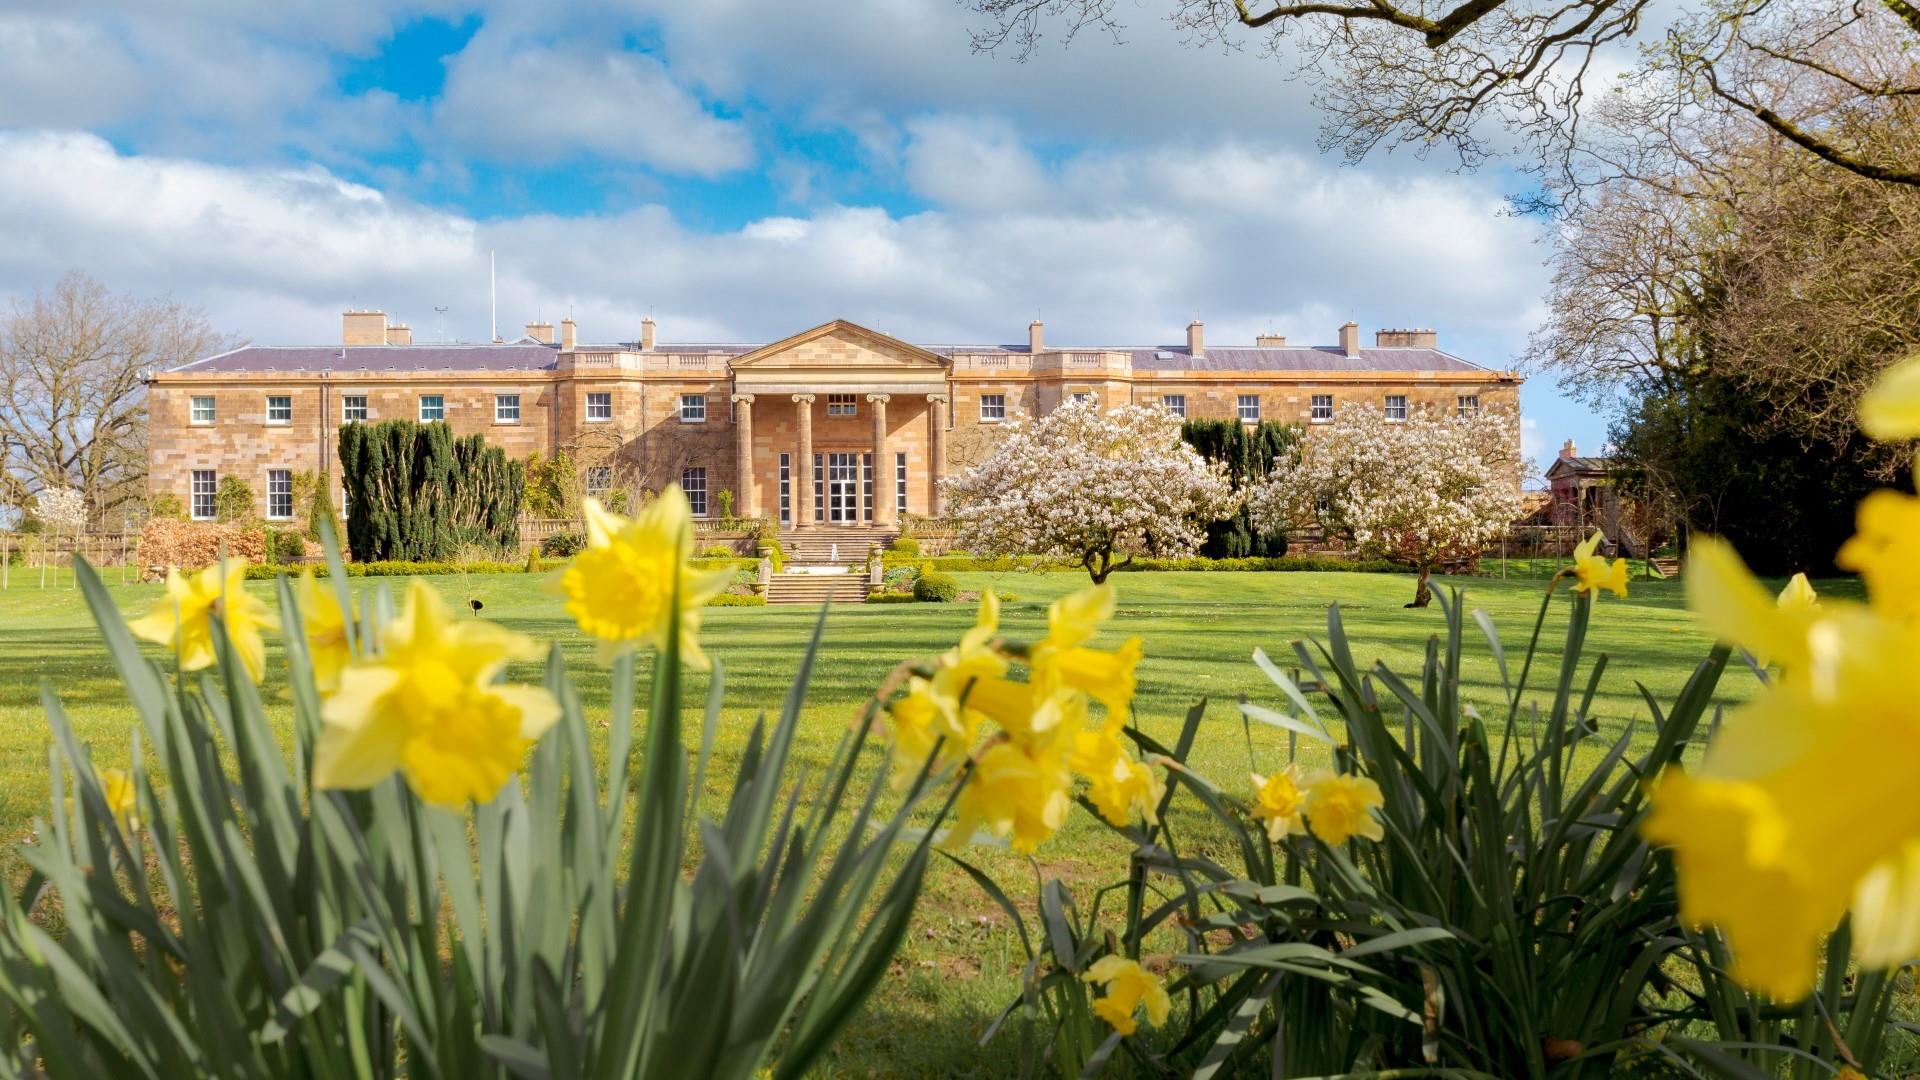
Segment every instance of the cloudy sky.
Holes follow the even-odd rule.
[[[204,0],[191,4],[9,0],[0,6],[0,162],[0,296],[29,293],[74,267],[132,293],[166,293],[203,307],[220,328],[265,344],[336,341],[343,307],[379,307],[414,326],[417,340],[486,338],[488,252],[497,253],[500,329],[573,314],[586,341],[632,340],[649,312],[668,341],[770,340],[838,316],[920,342],[1012,342],[1038,312],[1053,344],[1171,343],[1198,317],[1212,343],[1246,342],[1269,327],[1299,343],[1333,343],[1337,325],[1437,327],[1443,347],[1488,366],[1510,367],[1542,311],[1541,226],[1502,212],[1521,180],[1501,169],[1462,174],[1443,160],[1384,155],[1355,168],[1316,152],[1311,90],[1273,59],[1184,45],[1151,0],[1128,5],[1124,38],[1049,39],[1026,64],[969,50],[970,16],[951,0],[745,0],[376,4],[371,0]],[[1604,425],[1537,375],[1524,392],[1531,452],[1570,436],[1595,447]]]

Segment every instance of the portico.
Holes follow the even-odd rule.
[[[773,516],[785,527],[800,528],[896,525],[901,510],[933,515],[940,511],[939,483],[944,477],[948,390],[946,360],[937,354],[844,321],[836,321],[743,355],[732,363],[738,499],[743,517]]]

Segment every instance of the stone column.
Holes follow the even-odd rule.
[[[946,473],[946,408],[947,396],[943,394],[928,394],[928,406],[929,428],[930,517],[942,517],[945,511],[945,497],[941,485]]]
[[[812,394],[793,394],[792,399],[796,407],[798,439],[798,459],[795,463],[790,483],[793,512],[793,527],[797,529],[811,529],[814,525],[813,453],[811,408],[816,396]]]
[[[866,400],[870,404],[873,417],[873,523],[877,525],[893,525],[896,518],[896,498],[894,486],[894,469],[887,442],[887,406],[891,395],[878,393],[867,395]]]
[[[736,436],[737,490],[740,517],[751,519],[759,516],[753,459],[752,410],[754,394],[733,394],[731,400],[736,406]]]

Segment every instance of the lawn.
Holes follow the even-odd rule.
[[[1122,606],[1106,644],[1134,634],[1146,642],[1135,709],[1146,732],[1170,743],[1187,708],[1204,697],[1209,704],[1194,764],[1229,788],[1243,784],[1250,765],[1275,766],[1285,751],[1283,733],[1265,727],[1252,732],[1255,762],[1233,703],[1241,696],[1281,709],[1281,696],[1249,660],[1256,646],[1289,667],[1292,642],[1324,633],[1328,604],[1339,604],[1359,661],[1416,672],[1429,636],[1443,630],[1442,608],[1406,609],[1413,581],[1401,575],[1302,573],[1145,573],[1116,575]],[[1012,1038],[984,1052],[972,1044],[987,1019],[1015,993],[1022,955],[1004,917],[956,869],[937,863],[916,926],[889,979],[837,1053],[847,1074],[925,1072],[998,1074],[1015,1047]],[[10,850],[46,809],[46,734],[37,697],[43,680],[59,694],[103,766],[125,757],[133,717],[121,698],[78,592],[68,587],[39,589],[31,578],[0,594],[0,828],[9,878],[18,866]],[[797,754],[803,767],[824,764],[835,740],[885,673],[901,660],[950,645],[974,617],[971,604],[840,607],[829,614]],[[1660,700],[1671,699],[1709,645],[1685,611],[1678,582],[1635,582],[1630,600],[1600,602],[1587,649],[1611,657],[1593,715],[1604,735],[1647,716],[1636,682]],[[727,777],[756,713],[777,708],[818,612],[808,608],[710,608],[701,634],[706,650],[726,669],[726,703],[714,776]],[[431,579],[460,608],[477,599],[489,619],[560,644],[591,714],[606,707],[608,687],[595,668],[594,653],[534,576],[474,575]],[[1045,874],[1101,883],[1124,874],[1125,848],[1097,822],[1078,812],[1040,856]],[[1538,578],[1469,578],[1439,583],[1467,589],[1469,606],[1489,613],[1514,659],[1524,648],[1546,582]],[[1004,607],[1003,630],[1014,641],[1040,635],[1047,601],[1085,583],[1072,574],[959,574],[963,589],[993,588],[1018,598]],[[1474,702],[1485,715],[1504,710],[1495,665],[1476,632],[1470,641],[1468,675]],[[978,859],[1016,898],[1034,895],[1033,865],[988,849]],[[159,594],[158,585],[114,585],[110,589],[125,611],[143,611]],[[1721,700],[1735,702],[1756,684],[1742,668],[1722,680]],[[266,692],[283,730],[290,712],[281,684],[270,675]],[[1543,641],[1556,646],[1564,627],[1564,601],[1550,617]],[[694,677],[688,700],[702,700],[707,677]],[[708,799],[718,798],[724,781],[709,781]],[[1853,582],[1835,582],[1832,590],[1857,594]],[[532,667],[514,676],[538,679]]]

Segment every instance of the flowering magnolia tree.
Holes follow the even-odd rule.
[[[1397,422],[1347,409],[1330,426],[1301,441],[1249,498],[1254,522],[1263,529],[1302,528],[1317,525],[1349,542],[1358,555],[1399,561],[1419,571],[1413,607],[1425,607],[1431,599],[1429,579],[1434,566],[1475,557],[1518,516],[1521,473],[1515,417],[1509,413],[1487,412],[1477,416],[1437,418],[1423,411]]]
[[[63,535],[74,535],[84,531],[87,519],[86,509],[82,493],[74,488],[52,487],[42,491],[37,495],[35,512],[36,516],[57,533]]]
[[[1097,584],[1134,556],[1179,557],[1193,554],[1205,539],[1205,524],[1233,513],[1235,497],[1221,464],[1210,464],[1181,439],[1179,420],[1163,410],[1124,405],[1102,411],[1095,402],[1075,400],[1042,417],[1022,417],[1009,424],[1002,442],[979,462],[948,481],[949,501],[963,547],[989,552],[1057,555],[1077,559]]]

